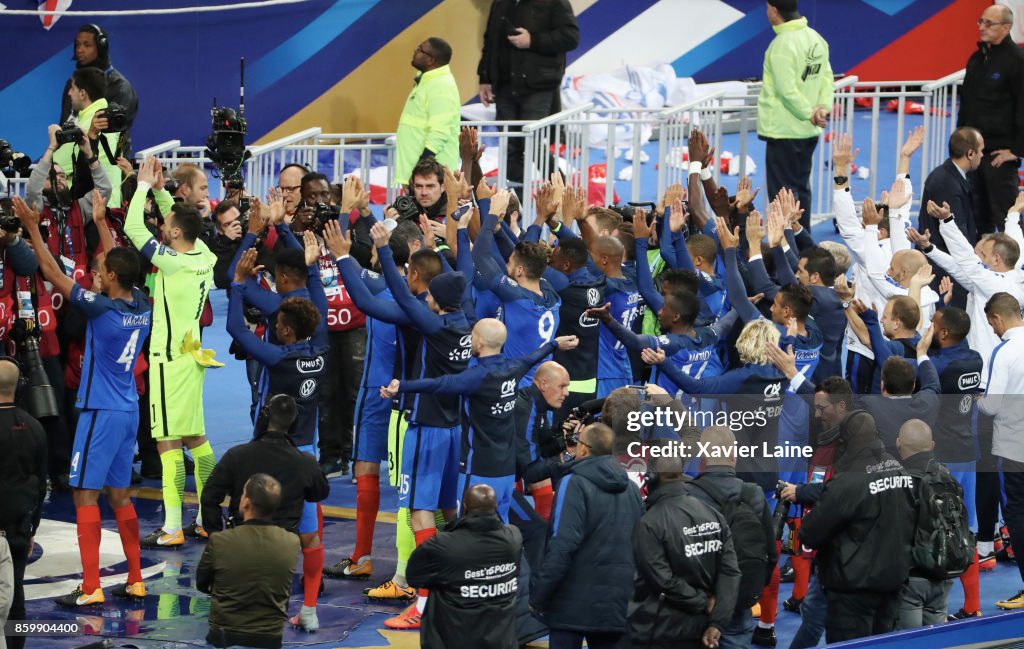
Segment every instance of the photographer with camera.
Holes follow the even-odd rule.
[[[65,169],[53,162],[53,156],[58,147],[57,136],[62,127],[52,124],[48,128],[49,146],[33,169],[26,188],[25,202],[33,209],[40,213],[40,226],[46,244],[52,254],[62,260],[69,276],[74,269],[76,277],[85,273],[89,258],[87,243],[86,227],[92,221],[93,203],[92,191],[73,201]],[[81,153],[87,159],[94,189],[99,191],[105,205],[109,201],[112,191],[109,177],[102,167],[92,148],[91,141],[97,138],[100,132],[95,123],[91,130],[78,141]]]
[[[125,120],[123,155],[130,158],[130,138],[129,131],[133,124],[138,111],[138,97],[132,85],[111,63],[109,36],[100,26],[93,24],[81,25],[75,38],[73,59],[77,69],[92,68],[102,71],[106,79],[108,101],[123,107]],[[70,99],[69,90],[73,80],[69,79],[63,91],[59,124],[65,123],[73,113],[73,107]]]
[[[413,168],[407,194],[398,197],[385,211],[385,215],[398,221],[411,220],[418,222],[421,214],[432,220],[439,221],[446,217],[447,195],[445,191],[445,168],[435,159],[431,157],[420,160]]]
[[[319,262],[320,278],[328,299],[327,325],[330,348],[328,355],[328,378],[321,395],[320,459],[323,470],[330,478],[349,474],[352,456],[354,412],[364,360],[366,344],[365,316],[355,305],[339,275],[338,268],[328,253],[323,237],[324,225],[330,221],[338,221],[342,209],[347,208],[346,215],[357,208],[368,211],[368,193],[353,182],[345,181],[351,188],[341,207],[330,205],[331,195],[330,185],[325,175],[313,172],[303,177],[301,183],[301,201],[297,206],[292,228],[298,234],[308,229],[317,236],[321,251]],[[367,242],[360,242],[368,254]]]
[[[121,185],[122,173],[117,164],[117,157],[121,152],[120,133],[125,127],[124,111],[118,106],[110,106],[106,98],[107,82],[103,72],[95,68],[85,67],[74,71],[67,93],[75,116],[62,123],[61,129],[55,133],[54,140],[56,148],[52,155],[52,162],[68,173],[68,185],[76,196],[87,196],[92,188],[85,178],[81,177],[80,165],[90,165],[96,159],[110,180],[111,190],[108,206],[118,209],[122,204]],[[88,134],[92,144],[89,157],[79,144],[84,134]]]
[[[224,200],[219,202],[213,211],[212,217],[214,229],[206,238],[207,245],[217,258],[217,262],[214,268],[214,285],[221,290],[230,286],[230,279],[228,271],[241,243],[244,232],[241,213],[235,200]]]
[[[13,347],[27,377],[26,408],[45,428],[48,444],[48,464],[52,489],[59,492],[68,490],[68,469],[70,462],[70,438],[64,411],[64,370],[60,363],[61,348],[56,335],[57,323],[54,306],[39,269],[38,260],[29,246],[19,235],[21,228],[9,199],[0,199],[4,214],[0,219],[0,241],[4,245],[0,259],[0,342],[8,348]]]

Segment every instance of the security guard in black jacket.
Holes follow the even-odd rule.
[[[676,649],[717,647],[719,638],[733,617],[741,575],[728,523],[721,513],[688,494],[681,458],[658,458],[652,459],[645,477],[649,493],[646,503],[648,511],[633,530],[633,548],[637,570],[634,595],[629,605],[630,638],[632,647],[671,648]]]
[[[319,502],[328,497],[330,486],[313,455],[299,451],[287,433],[297,415],[297,408],[294,398],[280,394],[273,396],[264,407],[257,425],[257,437],[251,442],[231,448],[219,461],[205,484],[201,503],[204,527],[210,534],[223,528],[221,505],[225,496],[231,495],[230,513],[232,520],[241,521],[238,510],[244,486],[249,477],[257,473],[267,473],[281,483],[281,502],[272,518],[273,522],[290,531],[297,531],[305,502]]]
[[[23,583],[26,566],[32,550],[32,539],[39,526],[43,502],[47,492],[47,442],[43,428],[31,415],[15,405],[15,393],[20,375],[19,366],[8,357],[0,357],[0,533],[5,536],[9,545],[14,572],[14,593],[8,620],[24,620],[26,615]],[[10,636],[6,638],[7,646],[13,649],[20,649],[25,646],[25,636]]]
[[[873,417],[867,411],[855,410],[840,425],[833,477],[828,480],[814,509],[804,517],[798,535],[799,541],[808,548],[817,550],[818,576],[827,595],[826,641],[832,643],[893,631],[897,620],[900,591],[907,579],[910,569],[910,550],[913,538],[915,501],[913,479],[892,456],[885,452]]]
[[[968,59],[962,90],[957,126],[970,126],[980,130],[985,142],[985,150],[980,167],[971,175],[978,235],[995,232],[1016,199],[1020,156],[1024,156],[1024,54],[1010,36],[1014,20],[1010,7],[994,4],[986,8],[978,22],[979,37],[978,50]]]
[[[515,610],[522,539],[517,528],[503,524],[498,515],[495,492],[489,485],[481,484],[469,488],[464,499],[465,515],[449,524],[433,538],[418,546],[409,559],[406,576],[411,586],[430,589],[421,631],[421,646],[425,649],[447,649],[453,647],[486,647],[490,649],[514,649],[518,646]]]

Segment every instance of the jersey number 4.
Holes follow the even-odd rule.
[[[132,333],[124,348],[116,362],[116,364],[125,364],[125,372],[130,372],[133,368],[133,363],[136,353],[140,330],[136,329]]]

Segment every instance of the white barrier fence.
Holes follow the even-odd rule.
[[[745,94],[718,91],[677,106],[660,109],[646,108],[600,107],[589,104],[570,108],[539,121],[466,121],[463,125],[476,127],[497,169],[497,184],[507,185],[507,152],[512,141],[521,140],[525,154],[523,174],[523,214],[532,215],[534,194],[556,168],[565,173],[569,185],[584,186],[602,179],[590,177],[595,139],[603,141],[607,203],[612,201],[615,179],[629,180],[628,201],[657,200],[671,183],[686,183],[687,165],[684,158],[691,129],[698,126],[718,153],[722,153],[725,134],[738,133],[738,174],[746,174],[748,141],[756,127],[758,83],[748,83]],[[902,136],[906,131],[904,110],[909,101],[924,105],[925,141],[912,177],[919,188],[930,171],[945,159],[947,138],[955,127],[960,85],[964,75],[963,70],[934,81],[861,82],[855,75],[837,80],[833,113],[815,151],[811,180],[814,222],[832,217],[831,163],[834,136],[857,131],[855,145],[862,149],[858,162],[874,171],[883,155],[898,158]],[[356,173],[365,181],[386,187],[386,201],[393,201],[398,190],[393,177],[395,138],[393,133],[323,133],[320,128],[311,128],[265,144],[248,147],[252,156],[244,164],[247,191],[262,198],[277,182],[277,173],[287,164],[298,163],[319,171],[324,152],[330,152],[331,182],[340,182],[347,173]],[[154,155],[170,170],[183,163],[210,165],[204,146],[184,146],[176,139],[136,152],[138,161]],[[895,101],[899,142],[880,142],[880,116]],[[869,176],[869,194],[877,197],[892,179]],[[656,174],[657,196],[643,195],[643,181]],[[657,140],[657,160],[645,160],[644,143]],[[10,193],[23,194],[26,178],[9,179]],[[853,118],[868,113],[869,137],[863,134],[864,123]],[[718,181],[722,172],[716,163],[712,172]],[[351,153],[358,154],[354,170]]]

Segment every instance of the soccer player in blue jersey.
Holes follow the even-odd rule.
[[[107,488],[109,502],[114,512],[129,568],[127,583],[114,587],[115,596],[138,599],[145,598],[146,590],[141,573],[138,518],[128,494],[139,415],[134,368],[151,327],[149,299],[132,284],[139,273],[139,259],[133,251],[115,247],[101,209],[93,215],[107,253],[99,261],[90,291],[67,277],[48,249],[39,231],[39,215],[17,197],[13,205],[37,256],[44,278],[88,318],[81,382],[75,406],[81,410],[74,441],[70,478],[76,510],[79,549],[83,568],[83,582],[71,593],[56,599],[57,604],[68,608],[102,604],[105,600],[99,573],[99,552],[101,533],[100,492]]]
[[[392,409],[392,404],[379,399],[379,386],[386,384],[396,375],[396,351],[399,334],[396,325],[379,317],[372,307],[364,311],[366,318],[367,340],[363,370],[355,408],[353,457],[356,482],[356,542],[352,553],[337,563],[324,569],[324,576],[361,580],[371,578],[373,567],[371,555],[374,529],[380,502],[380,468],[388,453],[388,432]],[[343,235],[338,222],[327,222],[324,229],[324,239],[351,294],[369,294],[386,303],[395,302],[381,275],[344,261],[349,258],[352,238]],[[422,232],[411,223],[407,222],[395,228],[389,242],[395,261],[403,271],[411,253],[417,252],[422,244]],[[357,305],[366,306],[367,300],[353,298]],[[359,282],[347,276],[357,274]]]
[[[481,228],[472,254],[475,270],[483,276],[489,288],[502,302],[501,319],[509,331],[515,332],[507,344],[506,352],[512,357],[524,356],[554,339],[559,323],[560,298],[551,285],[543,276],[547,266],[547,251],[538,244],[522,241],[517,244],[504,270],[500,268],[493,258],[494,232],[498,216],[504,213],[509,198],[507,190],[501,190],[490,199],[489,213],[482,216]],[[522,388],[530,384],[533,373],[532,369],[522,378]]]
[[[643,361],[653,365],[661,365],[661,372],[687,394],[723,395],[722,410],[743,411],[760,415],[737,435],[741,444],[754,447],[758,450],[752,458],[740,458],[737,467],[738,472],[748,474],[743,479],[759,483],[767,493],[774,490],[778,477],[775,457],[766,457],[760,452],[765,444],[771,449],[778,443],[778,426],[786,377],[770,361],[766,350],[767,346],[778,346],[780,334],[772,322],[761,319],[747,323],[737,340],[736,347],[743,367],[728,370],[719,377],[695,379],[666,362],[667,357],[664,350],[649,348],[642,352]]]
[[[315,282],[312,295],[321,302],[317,305],[303,298],[290,297],[280,303],[274,325],[277,344],[262,341],[246,326],[243,310],[247,282],[254,276],[257,251],[251,248],[245,252],[236,266],[230,293],[227,330],[237,344],[265,368],[260,393],[260,406],[275,394],[287,394],[295,400],[298,413],[289,435],[299,450],[316,456],[318,429],[318,392],[325,373],[327,345],[312,339],[319,324],[326,318],[327,300],[319,282]],[[298,528],[303,555],[303,578],[304,600],[301,612],[290,621],[295,626],[311,633],[319,628],[316,607],[324,559],[324,552],[320,537],[322,533],[322,521],[317,504],[306,502]],[[312,233],[307,231],[305,235],[307,247],[319,257],[319,247]]]
[[[482,319],[472,329],[472,354],[477,363],[460,373],[435,378],[407,381],[394,380],[380,389],[381,397],[389,399],[400,393],[445,394],[462,396],[464,423],[467,439],[464,468],[460,476],[460,495],[473,485],[486,483],[496,490],[499,515],[507,521],[515,483],[516,457],[516,427],[513,415],[521,376],[557,348],[570,351],[579,343],[575,336],[559,337],[521,358],[508,358],[502,351],[507,339],[507,329],[498,319]]]
[[[597,237],[590,248],[590,254],[597,269],[606,277],[605,302],[610,306],[611,319],[631,331],[639,310],[640,296],[636,287],[636,281],[629,279],[623,274],[624,248],[619,239],[611,236]],[[597,385],[597,398],[603,398],[619,387],[624,387],[632,382],[632,370],[626,348],[606,324],[600,328]]]
[[[356,306],[366,315],[380,321],[393,324],[397,335],[393,367],[390,372],[381,367],[381,373],[389,374],[383,381],[388,381],[395,376],[412,377],[414,370],[414,359],[421,343],[421,335],[412,325],[412,321],[394,300],[382,277],[373,273],[372,281],[348,253],[350,247],[349,234],[328,223],[325,228],[325,239],[331,252],[335,257],[339,272]],[[404,568],[415,544],[409,508],[399,506],[396,539],[398,558],[394,577],[377,587],[363,590],[369,599],[390,601],[415,599],[415,590],[406,586]],[[441,258],[434,251],[421,249],[422,240],[409,237],[407,241],[409,253],[406,280],[410,291],[419,296],[426,292],[430,282],[444,270]],[[407,422],[407,403],[401,402],[390,412],[390,422],[387,428],[388,461],[393,485],[397,487],[401,481],[402,451]],[[398,224],[392,235],[400,233],[405,224]],[[375,521],[374,516],[366,519],[371,527]],[[365,386],[379,390],[381,384]],[[336,576],[333,566],[329,576]]]
[[[713,219],[709,221],[703,232],[692,235],[682,242],[674,241],[673,233],[682,231],[689,216],[681,200],[677,200],[669,207],[669,217],[663,221],[665,227],[659,240],[663,257],[670,266],[695,272],[700,280],[700,295],[705,305],[699,321],[713,321],[725,314],[729,308],[723,279],[716,272],[716,260],[718,256],[718,246],[715,239],[716,232]],[[672,250],[676,252],[674,261],[672,258]]]
[[[647,348],[660,349],[664,351],[674,367],[694,378],[708,378],[721,375],[724,369],[716,350],[719,341],[728,335],[737,321],[734,310],[714,325],[697,327],[693,325],[700,309],[700,301],[694,294],[679,290],[664,298],[662,307],[657,314],[662,333],[659,337],[634,333],[615,320],[611,313],[609,303],[600,308],[588,310],[586,315],[600,320],[625,347],[638,353]],[[674,396],[679,391],[678,386],[666,376],[659,366],[654,366],[650,382],[658,385]]]
[[[784,287],[777,292],[770,310],[772,322],[778,331],[784,345],[792,344],[797,353],[799,371],[806,376],[811,377],[817,364],[823,340],[821,331],[809,316],[813,297],[806,287],[791,284]],[[738,227],[733,231],[729,231],[724,219],[718,217],[719,236],[725,253],[726,265],[726,281],[728,298],[745,324],[764,317],[754,305],[749,302],[738,265],[738,248],[739,242]],[[754,210],[748,219],[748,229],[752,229],[755,222],[760,226],[760,214]]]

